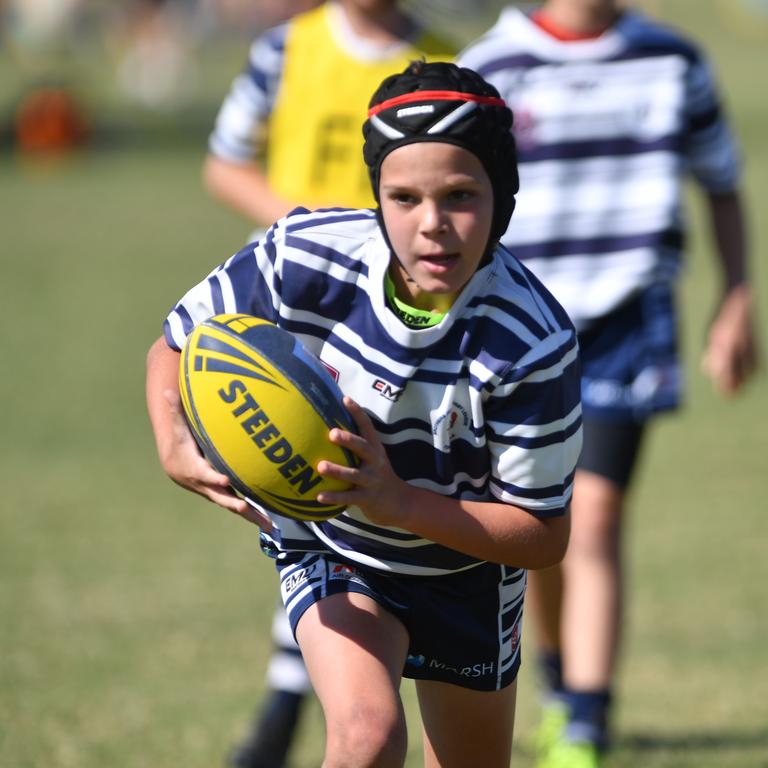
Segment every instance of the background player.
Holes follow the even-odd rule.
[[[369,97],[385,76],[403,69],[413,58],[448,59],[455,53],[451,46],[423,29],[400,9],[396,0],[338,0],[324,3],[264,33],[252,44],[247,67],[235,80],[218,114],[204,169],[204,180],[211,194],[260,225],[268,225],[298,205],[364,207],[375,205],[363,159],[361,126]],[[274,616],[272,633],[275,650],[266,673],[270,691],[246,738],[234,751],[230,759],[236,768],[282,768],[309,684],[301,657],[281,606]]]
[[[360,123],[365,113],[368,98],[384,77],[403,68],[412,59],[447,60],[456,53],[451,45],[426,32],[392,0],[332,0],[265,33],[252,44],[247,68],[235,81],[220,110],[211,139],[203,176],[210,193],[261,225],[269,225],[298,204],[313,207],[341,205],[359,207],[374,205],[369,182],[360,155],[361,146]]]
[[[674,285],[680,270],[683,239],[682,180],[688,169],[705,193],[722,279],[722,293],[709,332],[703,363],[716,388],[724,394],[736,393],[755,369],[755,352],[737,152],[708,65],[700,51],[681,35],[634,12],[624,11],[616,0],[550,0],[529,14],[510,7],[488,33],[461,54],[461,61],[495,84],[514,111],[521,180],[520,208],[502,241],[536,273],[563,304],[578,328],[583,360],[584,448],[575,485],[571,543],[562,567],[530,575],[531,606],[537,625],[543,666],[555,706],[547,707],[538,740],[543,766],[596,766],[608,739],[607,723],[621,626],[622,600],[621,534],[625,499],[649,418],[659,411],[676,407],[680,396]]]
[[[295,332],[335,371],[361,435],[332,429],[329,439],[357,453],[362,465],[354,470],[319,462],[317,471],[352,483],[352,491],[319,494],[320,502],[349,505],[340,517],[320,524],[284,520],[262,537],[277,559],[283,598],[327,720],[325,766],[402,766],[408,748],[399,690],[401,675],[415,678],[423,718],[426,766],[506,768],[509,764],[525,570],[558,562],[567,545],[570,486],[581,442],[578,356],[574,329],[564,312],[537,280],[497,243],[511,216],[517,184],[510,113],[494,89],[474,73],[446,63],[418,64],[384,81],[372,98],[364,151],[380,210],[296,211],[270,229],[263,244],[250,244],[190,291],[168,316],[163,337],[153,345],[148,361],[148,404],[163,467],[176,482],[246,516],[248,504],[222,492],[229,482],[202,459],[180,414],[178,402],[178,350],[194,324],[219,311],[257,314]],[[384,399],[373,384],[384,372],[401,396]]]

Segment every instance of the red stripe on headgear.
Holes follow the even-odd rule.
[[[506,107],[505,101],[497,97],[483,96],[465,92],[436,90],[422,90],[408,93],[389,99],[371,107],[368,111],[368,117],[372,117],[381,111],[403,104],[427,101],[458,101],[473,102],[485,105],[501,107]]]

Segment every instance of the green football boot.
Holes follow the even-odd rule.
[[[602,762],[600,752],[596,746],[588,742],[570,742],[560,739],[550,750],[546,757],[536,765],[536,768],[601,768]]]
[[[559,701],[552,701],[545,704],[542,708],[541,720],[534,734],[534,749],[538,761],[543,761],[561,739],[565,727],[568,721],[568,710],[565,704]]]

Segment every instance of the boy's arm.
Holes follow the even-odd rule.
[[[231,491],[228,477],[216,471],[201,454],[183,416],[179,394],[178,376],[180,353],[169,347],[164,337],[160,337],[149,350],[147,360],[146,393],[148,411],[155,437],[158,454],[163,469],[174,482],[251,521],[268,529],[271,525],[268,519]]]
[[[722,394],[729,395],[736,393],[756,370],[758,360],[753,318],[752,295],[747,272],[747,248],[743,206],[738,192],[722,194],[708,193],[708,200],[715,245],[721,268],[723,289],[719,306],[709,329],[707,343],[702,360],[702,367],[711,379],[716,390]]]
[[[460,501],[404,484],[403,502],[400,508],[401,522],[395,524],[423,537],[487,561],[533,569],[550,567],[560,562],[565,554],[570,532],[570,514],[547,517],[538,517],[519,507],[500,502]]]
[[[334,428],[330,434],[331,441],[352,450],[361,461],[360,468],[348,468],[322,461],[318,465],[319,474],[336,477],[353,485],[351,490],[318,494],[318,499],[324,502],[357,505],[371,521],[379,525],[402,528],[432,541],[483,560],[532,569],[549,567],[559,562],[565,554],[570,531],[570,519],[568,514],[549,517],[538,517],[520,507],[502,502],[458,500],[410,485],[396,475],[370,419],[361,407],[351,399],[345,397],[345,405],[353,416],[360,431],[360,435]]]

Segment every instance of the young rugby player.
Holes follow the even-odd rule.
[[[204,182],[212,195],[261,226],[267,226],[299,204],[308,207],[369,207],[375,205],[366,168],[362,161],[360,124],[364,118],[370,94],[387,75],[400,71],[412,60],[423,57],[429,60],[453,58],[454,47],[426,31],[399,7],[398,0],[333,0],[299,15],[259,36],[251,46],[247,66],[234,82],[219,111],[204,168]],[[272,628],[274,650],[266,671],[269,691],[244,740],[231,753],[234,768],[283,768],[298,720],[303,699],[311,687],[281,604],[274,617]]]
[[[737,152],[707,64],[700,51],[681,35],[632,11],[623,11],[619,0],[550,0],[528,14],[510,6],[491,30],[461,54],[460,61],[493,83],[514,111],[521,181],[520,206],[502,242],[526,263],[562,303],[578,329],[583,365],[584,447],[576,477],[571,542],[562,567],[531,574],[530,603],[537,623],[543,670],[553,694],[540,733],[541,766],[549,768],[595,768],[607,741],[607,723],[622,618],[622,523],[625,498],[649,419],[657,412],[675,407],[681,394],[673,288],[680,270],[683,239],[682,184],[685,171],[690,171],[705,192],[721,268],[722,294],[710,331],[704,362],[718,390],[735,393],[751,374],[755,361]]]
[[[326,718],[325,766],[402,766],[407,753],[406,726],[399,690],[401,676],[415,678],[423,721],[426,766],[507,768],[510,758],[526,570],[558,563],[567,545],[572,478],[581,443],[578,352],[575,331],[561,307],[520,262],[497,243],[512,214],[518,185],[511,113],[494,89],[472,71],[446,63],[418,63],[384,81],[371,99],[364,150],[378,209],[297,210],[271,227],[263,241],[249,245],[219,267],[176,305],[148,356],[147,402],[163,468],[176,482],[263,526],[263,546],[275,556],[287,610]],[[332,429],[329,439],[354,451],[361,463],[356,470],[319,462],[318,472],[347,480],[354,488],[322,499],[349,506],[340,517],[318,524],[266,518],[227,491],[228,479],[203,461],[185,424],[178,401],[179,350],[193,325],[218,312],[243,312],[261,316],[294,333],[335,371],[360,435]],[[397,397],[382,397],[381,379]]]

